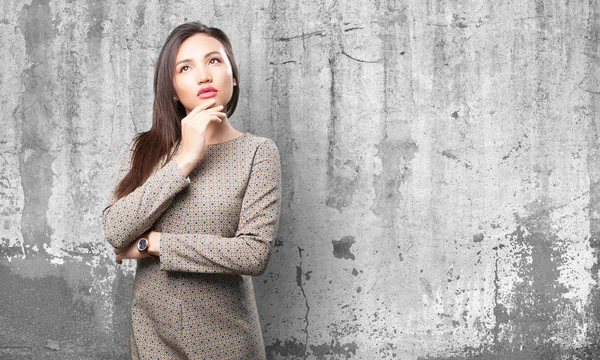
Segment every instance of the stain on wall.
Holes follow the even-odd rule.
[[[127,359],[130,294],[135,265],[117,266],[102,233],[100,216],[114,183],[119,159],[133,135],[150,127],[153,70],[162,42],[175,25],[192,19],[220,27],[230,35],[240,71],[240,103],[231,121],[238,129],[275,139],[281,154],[284,193],[280,229],[267,272],[254,280],[268,358],[273,359],[600,359],[600,287],[599,283],[600,213],[600,4],[595,0],[576,2],[542,0],[491,2],[434,0],[215,2],[113,1],[7,0],[0,11],[0,84],[0,266],[0,358]]]
[[[353,236],[346,236],[341,239],[336,241],[337,240],[332,240],[333,250],[333,254],[335,258],[344,259],[348,259],[355,260],[355,257],[351,250],[352,245],[356,242]]]

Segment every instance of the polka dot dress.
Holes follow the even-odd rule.
[[[161,256],[139,260],[133,288],[131,341],[131,359],[266,359],[251,277],[264,273],[278,226],[281,193],[279,152],[272,140],[245,133],[238,137],[223,143],[208,145],[204,157],[187,179],[183,177],[175,161],[171,160],[155,171],[145,183],[127,196],[118,200],[113,197],[103,215],[105,236],[114,247],[126,246],[150,229],[161,232]],[[119,174],[120,179],[129,171],[131,154],[127,153]]]

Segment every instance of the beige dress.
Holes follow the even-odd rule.
[[[116,201],[113,197],[103,215],[105,236],[111,245],[119,249],[136,240],[145,232],[152,229],[161,233],[160,258],[139,259],[133,288],[131,343],[131,358],[152,359],[262,359],[266,357],[251,277],[264,273],[278,226],[281,194],[279,153],[275,144],[272,140],[246,133],[225,143],[208,145],[204,157],[189,176],[189,180],[183,177],[174,159],[157,169],[146,182],[129,195]],[[119,181],[130,168],[130,153],[127,153],[120,170]]]

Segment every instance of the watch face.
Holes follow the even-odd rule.
[[[138,249],[139,251],[143,251],[146,250],[148,244],[147,243],[147,239],[143,238],[139,240],[138,245]]]

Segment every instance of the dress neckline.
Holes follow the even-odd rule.
[[[218,145],[230,143],[235,141],[246,136],[248,134],[243,132],[242,133],[242,134],[236,137],[226,141],[218,143],[211,144],[207,144],[207,146],[216,146]]]

